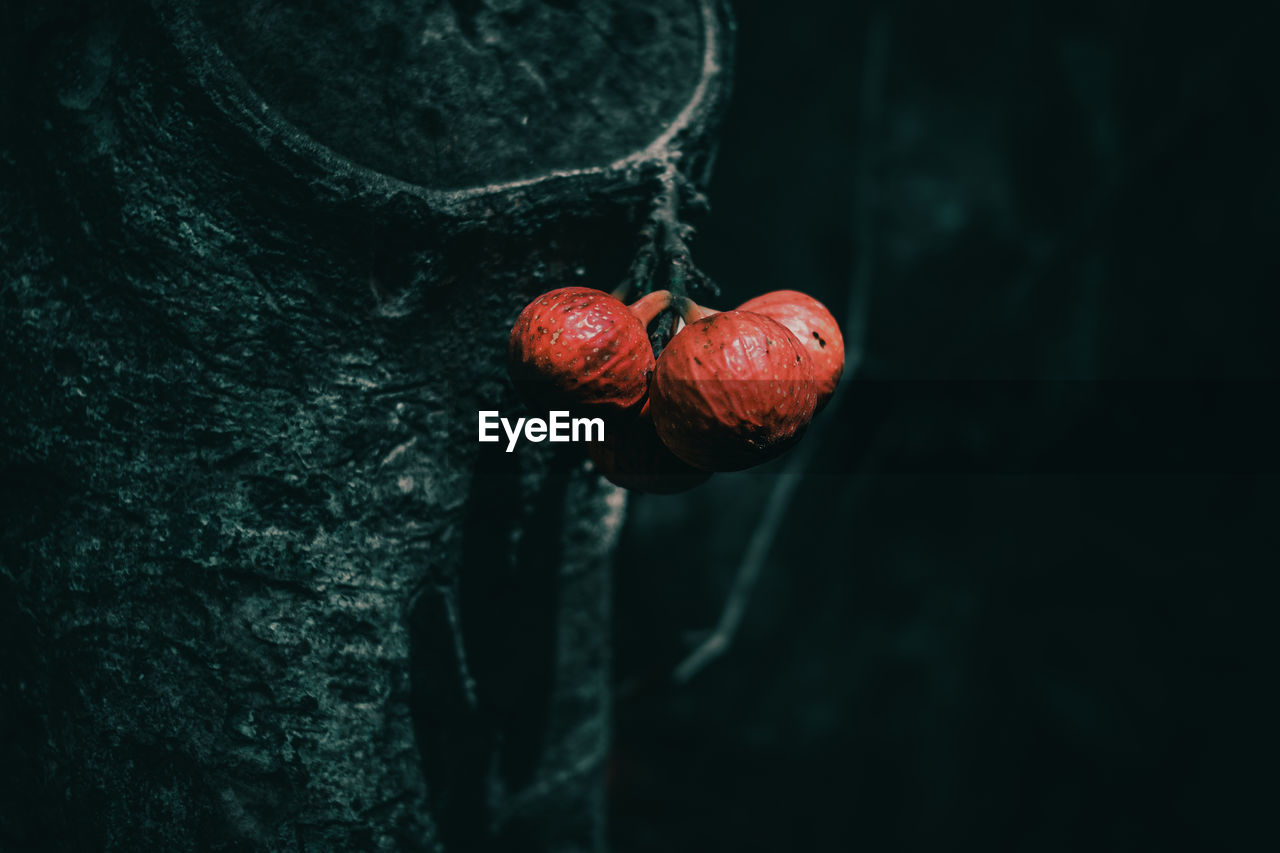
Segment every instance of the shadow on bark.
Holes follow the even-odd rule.
[[[559,611],[558,580],[564,549],[562,532],[570,473],[576,460],[573,451],[556,452],[541,490],[528,502],[521,491],[521,459],[498,444],[484,447],[472,473],[469,508],[463,527],[461,572],[457,589],[433,587],[418,598],[411,614],[413,719],[424,773],[436,797],[441,835],[449,849],[515,849],[515,843],[528,850],[528,828],[506,823],[500,796],[495,803],[491,772],[496,766],[503,793],[517,793],[532,783],[544,752],[556,662],[556,618]]]

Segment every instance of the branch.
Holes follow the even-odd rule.
[[[856,193],[853,206],[854,243],[859,255],[849,282],[845,321],[846,361],[845,380],[839,384],[828,406],[836,412],[850,381],[860,369],[865,357],[868,309],[873,273],[873,232],[875,197],[873,145],[882,115],[890,45],[890,23],[884,11],[875,12],[868,28],[860,116],[862,142],[855,165]],[[824,422],[818,423],[807,440],[792,452],[785,470],[776,480],[755,531],[749,541],[715,629],[673,670],[676,683],[686,683],[730,648],[794,494],[809,467],[810,460],[819,445]]]

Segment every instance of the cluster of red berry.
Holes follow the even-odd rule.
[[[817,410],[831,397],[843,369],[844,345],[836,320],[820,302],[800,292],[784,290],[765,293],[730,311],[717,312],[660,289],[629,306],[605,292],[583,287],[567,287],[544,293],[523,309],[512,330],[509,347],[510,373],[518,390],[530,406],[604,417],[606,441],[590,445],[589,455],[607,479],[623,487],[657,493],[681,491],[705,481],[712,472],[745,469],[776,457],[799,439]],[[678,310],[685,323],[655,358],[647,327],[668,307]]]

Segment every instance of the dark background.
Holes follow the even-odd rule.
[[[804,289],[826,302],[866,353],[853,384],[815,426],[806,477],[789,505],[733,650],[684,686],[667,677],[698,632],[711,626],[786,458],[759,472],[722,476],[681,497],[635,497],[617,564],[617,743],[611,778],[613,844],[618,851],[1262,849],[1274,806],[1274,604],[1279,496],[1274,444],[1280,171],[1274,21],[1261,4],[1240,7],[1153,3],[740,3],[736,86],[694,259],[725,288],[717,308],[778,287]]]
[[[722,286],[721,309],[771,288],[794,287],[821,297],[843,322],[856,372],[798,451],[754,472],[718,476],[685,496],[633,496],[615,568],[615,746],[609,767],[612,843],[616,851],[1267,850],[1276,800],[1274,613],[1280,495],[1276,386],[1280,211],[1280,117],[1274,19],[1260,4],[737,2],[736,84],[694,256]],[[108,749],[54,766],[33,754],[44,746],[43,717],[33,712],[5,735],[18,759],[0,763],[14,837],[49,841],[45,830],[97,830],[95,815],[63,789],[62,777],[107,767],[106,789],[131,777]],[[36,164],[94,146],[38,118],[63,115],[51,95],[65,83],[74,97],[93,88],[57,60],[76,29],[44,29],[44,41],[22,44],[9,26],[0,112]],[[683,685],[669,675],[715,619],[782,472],[799,465],[805,474],[782,516],[740,632],[728,654]],[[78,166],[36,193],[43,216],[0,224],[22,262],[31,232],[79,246],[81,214],[122,222],[111,197],[77,185]],[[0,686],[102,684],[91,653],[73,676],[48,676],[16,594],[0,601]],[[263,267],[310,306],[313,269],[367,298],[364,278],[335,263],[365,232],[329,243],[323,230]],[[188,169],[198,151],[159,143],[178,154],[131,179],[253,212],[248,224],[269,229],[261,198],[216,190],[224,162]],[[254,290],[235,245],[223,279],[245,290],[194,290],[210,303],[159,300],[213,341],[238,329],[200,306]],[[71,475],[40,491],[9,488],[6,543],[53,524],[52,495],[80,490]],[[415,294],[423,234],[390,232],[386,278]],[[329,339],[318,329],[259,340],[273,368],[291,377],[297,341]],[[130,802],[157,802],[141,783],[97,804],[128,824],[169,828],[164,816],[134,822]],[[7,367],[28,376],[82,368],[13,346]],[[131,732],[150,709],[131,687],[111,687],[109,704]],[[442,310],[503,339],[506,327],[476,318],[518,310],[513,293],[478,310]],[[237,174],[276,174],[259,152],[221,140]],[[391,336],[405,372],[412,374],[423,335],[406,320]],[[19,414],[57,410],[64,398],[28,382]],[[5,297],[74,287],[55,265]],[[150,115],[147,86],[111,94],[126,116]],[[260,798],[288,827],[298,808],[273,781]],[[322,299],[344,330],[385,327]],[[69,504],[90,533],[111,520],[83,502]],[[15,158],[4,171],[37,188],[46,175]],[[492,763],[483,749],[458,764],[481,779]],[[599,243],[621,275],[632,248]],[[155,582],[166,620],[187,613]],[[135,49],[162,34],[121,25]],[[398,524],[412,513],[392,503],[377,523]],[[145,62],[124,67],[121,79],[152,80]],[[231,371],[262,372],[261,363],[228,355]],[[216,678],[209,692],[239,701],[232,681]],[[674,91],[660,74],[635,90]],[[176,106],[159,130],[188,127]],[[133,274],[134,284],[165,286],[167,277]],[[219,118],[180,136],[193,145]],[[133,123],[148,147],[155,122]],[[285,204],[290,233],[308,231]],[[495,647],[529,644],[512,630]],[[174,457],[172,489],[188,481]],[[123,248],[147,259],[135,233]],[[70,253],[73,271],[98,259]],[[288,657],[285,672],[311,671]],[[361,425],[359,409],[337,426]]]

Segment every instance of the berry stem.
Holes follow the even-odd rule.
[[[675,308],[686,324],[691,324],[712,315],[719,313],[717,310],[701,306],[686,296],[676,297],[671,298],[671,306]]]
[[[678,170],[674,161],[669,161],[660,178],[661,191],[656,198],[650,218],[656,240],[657,250],[663,262],[664,287],[671,292],[671,307],[679,307],[686,299],[688,274],[693,267],[691,253],[685,240],[692,230],[679,219],[680,191],[689,184]],[[660,352],[676,331],[676,312],[667,311],[659,318],[651,338],[656,354]]]
[[[640,232],[641,244],[622,284],[612,294],[624,302],[635,289],[644,297],[659,288],[670,291],[672,308],[679,307],[692,287],[703,288],[718,296],[719,288],[693,264],[687,241],[694,230],[680,219],[681,205],[693,209],[706,209],[707,199],[678,168],[676,158],[670,158],[658,178],[659,186],[650,211]],[[658,318],[650,336],[655,352],[659,354],[677,327],[676,311],[664,311]]]
[[[646,328],[661,313],[672,305],[672,297],[670,292],[666,290],[657,290],[645,295],[629,306],[629,310],[638,317]]]
[[[657,224],[654,214],[651,212],[640,232],[641,243],[622,283],[612,292],[613,296],[621,301],[629,299],[633,291],[638,291],[641,296],[646,295],[654,290],[653,268],[657,252]]]
[[[691,254],[685,239],[693,230],[679,219],[680,183],[685,181],[672,161],[664,171],[660,179],[662,190],[657,198],[652,218],[657,228],[657,234],[660,240],[660,252],[666,264],[666,286],[676,298],[686,296],[686,280],[692,265]]]

